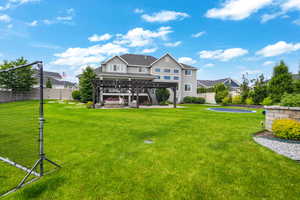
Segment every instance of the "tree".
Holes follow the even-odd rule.
[[[299,94],[300,94],[300,71],[299,69],[298,75],[299,76],[295,77],[294,84],[293,83],[294,89],[294,93]]]
[[[262,102],[268,95],[268,90],[266,81],[264,80],[264,76],[262,73],[255,81],[255,86],[254,84],[253,92],[251,96],[253,100],[254,104],[258,105],[258,104],[262,103]]]
[[[52,88],[52,83],[50,79],[48,77],[46,84],[46,88]]]
[[[80,76],[79,81],[79,89],[82,103],[83,102],[85,102],[92,101],[93,97],[92,98],[93,93],[93,89],[92,80],[96,78],[96,75],[93,69],[89,66],[86,67],[86,68]]]
[[[35,78],[33,76],[35,72],[34,71],[31,66],[27,66],[29,67],[26,67],[14,70],[8,72],[0,73],[0,86],[4,88],[9,89],[13,92],[11,93],[19,92],[30,91],[32,87],[36,82]],[[22,57],[14,61],[10,61],[10,62],[6,61],[1,65],[0,66],[0,70],[12,68],[12,67],[27,64],[28,62],[27,60]]]
[[[280,101],[282,97],[285,93],[292,93],[293,91],[293,82],[292,75],[289,71],[288,67],[286,65],[282,60],[279,65],[275,66],[273,70],[273,76],[269,82],[268,90],[270,95],[270,96],[275,103],[280,102]]]
[[[215,99],[216,103],[220,104],[220,102],[221,104],[224,98],[229,96],[229,91],[227,87],[222,83],[215,85],[214,89],[215,93]]]
[[[242,103],[246,103],[246,99],[249,97],[250,89],[249,84],[250,82],[248,78],[244,75],[243,74],[242,80],[243,78],[243,82],[240,87],[241,93],[241,101]]]
[[[170,93],[168,89],[164,88],[159,88],[161,89],[156,89],[156,92],[155,90],[157,100],[159,103],[164,102],[168,100],[170,96]]]

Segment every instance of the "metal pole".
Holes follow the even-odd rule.
[[[173,96],[174,94],[173,100],[173,104],[174,108],[176,108],[177,98],[176,92],[176,88],[173,88]]]
[[[43,88],[43,82],[44,77],[43,72],[43,63],[41,62],[42,63],[38,63],[39,70],[40,76],[40,125],[39,134],[40,152],[40,176],[43,176],[44,172],[44,164],[43,162],[45,157],[44,150],[44,138],[43,134],[44,126],[44,105]]]

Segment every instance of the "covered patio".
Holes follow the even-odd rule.
[[[128,99],[129,103],[132,103],[133,99],[136,98],[136,103],[135,107],[138,108],[140,107],[140,94],[144,91],[150,90],[151,89],[168,88],[172,90],[174,94],[173,101],[173,107],[176,108],[176,104],[177,100],[176,94],[178,86],[178,84],[176,83],[159,82],[155,82],[151,80],[130,79],[126,80],[122,79],[120,80],[116,80],[102,79],[98,78],[93,80],[93,108],[96,108],[96,104],[99,105],[99,103],[102,107],[104,104],[103,94],[105,89],[114,89],[118,90],[122,95],[121,91],[127,91]]]

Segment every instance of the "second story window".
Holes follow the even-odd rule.
[[[165,74],[166,73],[170,73],[171,70],[169,69],[164,69]]]
[[[174,76],[174,80],[179,80],[179,77],[178,76]]]
[[[113,71],[118,71],[118,69],[117,65],[113,65]]]
[[[164,76],[165,81],[166,80],[170,80],[172,78],[169,76]]]
[[[155,68],[155,72],[160,72],[160,68]]]
[[[189,84],[185,84],[184,89],[184,90],[188,92],[191,91],[191,85]]]
[[[192,75],[192,71],[190,70],[185,70],[185,75],[187,76],[191,76]]]
[[[140,67],[138,71],[140,72],[143,72],[143,69],[141,68]]]
[[[180,70],[176,69],[175,68],[174,73],[179,73],[179,71]]]

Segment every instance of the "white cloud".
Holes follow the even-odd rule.
[[[5,14],[1,15],[0,13],[0,22],[9,23],[11,21],[11,17]]]
[[[75,15],[75,9],[71,8],[67,9],[65,11],[66,14],[62,16],[58,16],[53,19],[48,19],[42,20],[43,23],[47,25],[58,24],[58,23],[67,24],[73,24],[72,22]]]
[[[51,49],[54,50],[61,49],[61,47],[57,45],[42,43],[35,43],[31,44],[32,47],[39,48]]]
[[[125,45],[123,44],[125,44],[129,46],[130,47],[140,47],[152,44],[154,39],[158,39],[167,40],[167,35],[173,32],[171,28],[172,27],[161,27],[156,31],[146,30],[142,28],[135,28],[128,31],[125,35],[121,34],[117,34],[117,39],[113,43]]]
[[[168,43],[163,44],[168,47],[176,47],[182,44],[182,42],[180,41],[175,42],[171,43],[172,42]]]
[[[224,61],[228,61],[234,58],[242,56],[248,53],[248,50],[240,48],[233,48],[224,50],[206,51],[208,50],[201,51],[199,52],[200,58],[207,59],[214,59]]]
[[[187,57],[180,57],[178,60],[179,63],[188,64],[186,65],[191,65],[197,63],[197,61],[192,59],[193,58]]]
[[[150,22],[159,22],[161,23],[176,20],[181,20],[190,16],[186,13],[181,12],[171,11],[164,10],[157,13],[154,13],[151,15],[146,14],[142,15],[142,17],[145,21]]]
[[[296,19],[298,20],[294,20],[293,23],[300,26],[300,19]]]
[[[291,43],[287,43],[284,41],[280,41],[274,44],[269,45],[260,50],[255,53],[258,55],[260,55],[266,57],[278,56],[279,55],[288,53],[299,50],[300,48],[300,43],[294,43],[296,44]]]
[[[243,75],[245,74],[246,75],[257,75],[262,73],[262,71],[260,70],[245,70],[240,73]]]
[[[206,16],[206,17],[211,18],[215,18],[225,20],[242,20],[249,17],[252,14],[264,7],[271,4],[273,0],[228,0],[223,3],[221,8],[214,8],[207,11]]]
[[[7,28],[11,29],[12,27],[13,29],[13,24],[9,24],[8,26],[7,24]]]
[[[112,35],[108,33],[105,34],[101,35],[99,35],[95,34],[88,38],[89,41],[94,42],[104,41],[108,40],[112,38]]]
[[[205,64],[204,67],[206,68],[210,68],[215,66],[215,64],[209,63],[207,64]]]
[[[144,10],[139,8],[137,8],[134,10],[134,14],[135,13],[139,14],[144,13]]]
[[[192,34],[192,37],[197,38],[198,38],[204,35],[205,34],[207,33],[204,31],[200,32],[199,32],[195,34]]]
[[[59,58],[57,59],[50,64],[58,65],[77,66],[78,66],[96,63],[98,63],[102,61],[108,57],[114,55],[128,52],[128,49],[116,44],[110,43],[106,43],[108,44],[100,45],[96,45],[86,48],[70,48],[66,50],[66,51],[62,53],[56,54],[54,55]]]
[[[287,1],[281,5],[282,10],[286,11],[293,10],[300,10],[300,0],[289,0]]]
[[[7,9],[15,8],[24,4],[29,3],[35,2],[39,2],[41,0],[8,0],[6,4],[2,6],[0,6],[0,11],[9,10]]]
[[[26,24],[29,26],[34,27],[38,25],[38,22],[39,21],[35,20],[29,23]]]
[[[157,48],[148,48],[150,49],[145,49],[141,52],[144,53],[152,53],[157,51]]]
[[[273,61],[265,61],[263,64],[263,66],[274,65],[276,63]]]
[[[283,12],[275,12],[277,13],[270,14],[266,14],[262,15],[261,19],[261,23],[265,23],[271,20],[283,15],[285,13]]]

